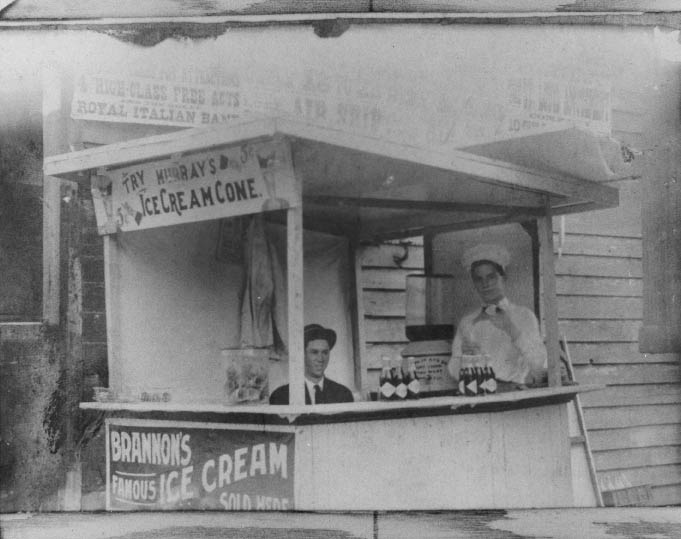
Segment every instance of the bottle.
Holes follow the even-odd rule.
[[[466,369],[468,373],[466,377],[465,392],[466,396],[478,396],[478,381],[476,373],[473,366],[472,359],[469,363],[470,366]]]
[[[405,382],[407,386],[407,399],[418,399],[420,396],[420,382],[416,373],[415,366],[414,357],[407,357],[407,373],[405,378]]]
[[[459,371],[458,390],[458,394],[462,396],[466,394],[465,388],[468,381],[468,375],[467,364],[463,362],[463,358]]]
[[[392,383],[390,356],[382,356],[382,368],[379,380],[379,394],[378,396],[379,400],[384,401],[393,400],[395,391],[395,387]]]
[[[487,385],[485,383],[485,377],[484,368],[477,361],[475,368],[475,372],[478,391],[478,395],[483,395],[487,393],[486,389]]]
[[[407,385],[405,384],[402,370],[401,365],[399,360],[396,360],[393,366],[392,372],[392,376],[393,380],[392,382],[395,387],[395,400],[405,400],[407,396]]]
[[[486,359],[485,368],[487,372],[486,383],[486,394],[495,394],[497,390],[497,383],[494,371],[492,367],[489,363],[490,359],[487,355]]]

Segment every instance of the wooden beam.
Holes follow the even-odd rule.
[[[120,274],[119,246],[117,235],[103,235],[104,250],[105,294],[105,312],[107,323],[107,358],[109,378],[108,386],[116,397],[120,397],[123,390],[123,375],[120,355],[121,343],[120,320],[121,309],[120,300],[122,282]]]
[[[287,277],[288,309],[289,397],[289,405],[305,405],[304,380],[304,312],[303,289],[303,236],[302,205],[287,210]],[[296,186],[300,194],[301,185],[300,181],[296,181]]]
[[[322,128],[287,119],[277,119],[277,131],[283,134],[300,138],[344,147],[367,153],[381,155],[401,161],[406,161],[440,169],[466,176],[481,182],[507,186],[530,191],[546,193],[556,197],[565,197],[575,201],[592,202],[602,208],[618,205],[618,196],[616,188],[556,173],[550,174],[533,170],[509,163],[483,157],[466,152],[452,149],[445,152],[438,152],[428,149],[409,146],[365,136]]]
[[[3,13],[0,28],[61,30],[77,28],[118,29],[125,25],[127,32],[148,33],[150,25],[172,25],[167,35],[196,38],[215,36],[216,30],[237,27],[257,27],[277,25],[313,25],[317,23],[332,22],[366,24],[462,24],[545,25],[616,26],[623,27],[654,26],[679,27],[680,14],[676,0],[631,0],[612,5],[606,0],[601,4],[576,4],[572,13],[564,8],[566,4],[536,0],[536,10],[524,2],[516,6],[500,0],[495,4],[487,3],[482,7],[467,0],[449,3],[438,1],[431,7],[417,0],[403,4],[401,0],[390,0],[392,5],[372,3],[370,8],[361,9],[356,0],[345,0],[345,9],[334,2],[326,9],[319,2],[308,2],[308,10],[300,0],[291,0],[295,6],[286,14],[278,1],[276,13],[269,13],[266,8],[259,11],[252,1],[247,1],[247,15],[230,0],[228,9],[218,7],[189,11],[186,2],[173,14],[147,9],[146,13],[130,9],[123,11],[119,3],[114,10],[108,3],[106,10],[89,8],[88,13],[72,10],[70,16],[64,12],[64,3],[56,13],[45,12],[44,2],[40,3],[41,19],[35,19],[36,8],[23,2]]]
[[[156,159],[174,154],[205,149],[211,147],[224,146],[245,140],[274,135],[275,122],[271,119],[261,119],[245,118],[226,125],[209,128],[194,128],[171,133],[127,141],[49,157],[44,160],[44,174],[55,176],[63,176],[93,169],[117,167],[126,164]]]
[[[466,230],[515,222],[521,222],[532,218],[536,218],[535,212],[528,213],[522,212],[495,217],[485,218],[437,225],[429,224],[411,228],[404,228],[400,229],[396,227],[392,229],[385,227],[378,229],[364,229],[361,236],[363,240],[372,241],[383,241],[421,235],[427,231],[433,234],[445,233],[460,230]]]
[[[556,387],[561,385],[560,363],[560,352],[558,318],[556,300],[556,280],[554,270],[554,261],[552,217],[550,204],[547,200],[545,216],[537,220],[539,239],[539,253],[543,287],[543,317],[548,360],[548,378],[549,386]]]
[[[62,372],[68,389],[65,396],[65,443],[62,450],[67,459],[67,468],[63,500],[61,509],[67,511],[81,511],[81,466],[78,448],[79,442],[78,408],[83,388],[83,307],[82,302],[83,292],[81,260],[82,231],[84,220],[78,185],[71,182],[63,182],[70,185],[70,199],[64,210],[65,222],[63,233],[67,247],[65,254],[67,261],[66,350]]]
[[[525,206],[514,206],[490,204],[467,203],[436,200],[428,200],[424,201],[416,200],[367,197],[353,197],[326,195],[304,196],[304,202],[337,207],[357,207],[436,211],[469,212],[476,212],[492,214],[506,214],[512,209],[529,213],[543,211],[537,208]]]
[[[353,292],[351,295],[351,319],[353,334],[353,346],[354,358],[353,365],[355,386],[364,399],[371,389],[368,385],[368,368],[365,343],[366,339],[364,321],[365,314],[362,281],[361,275],[362,269],[362,250],[356,238],[353,238],[350,247],[350,259],[352,263],[352,272],[351,276]]]
[[[567,214],[578,213],[603,209],[605,208],[597,203],[589,202],[576,202],[569,204],[557,204],[552,207],[552,213],[554,216]],[[615,207],[619,206],[619,192],[617,191],[616,195],[612,199],[613,203],[611,207]]]
[[[534,311],[537,317],[541,320],[541,308],[540,279],[541,281],[540,272],[539,236],[536,220],[528,220],[520,223],[524,230],[529,235],[531,240],[532,260],[532,267],[534,306]]]
[[[433,274],[438,272],[435,267],[434,252],[433,245],[436,235],[430,228],[424,230],[423,234],[423,270],[425,274]]]
[[[54,325],[60,324],[60,234],[61,206],[61,182],[59,178],[53,177],[46,173],[43,178],[43,313],[43,319],[47,324]],[[43,153],[46,157],[64,151],[63,142],[65,135],[64,119],[62,115],[62,88],[61,77],[56,71],[46,68],[43,74]]]

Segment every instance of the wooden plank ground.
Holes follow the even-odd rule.
[[[180,539],[188,537],[215,537],[247,539],[327,539],[334,538],[357,539],[507,539],[528,537],[610,539],[622,537],[652,537],[669,538],[681,536],[681,515],[677,508],[591,508],[528,510],[392,512],[340,513],[204,512],[136,513],[64,513],[8,514],[0,515],[0,529],[5,539],[60,539],[80,537],[163,537],[169,539]],[[673,501],[681,490],[681,484],[653,488],[654,496],[661,500]]]

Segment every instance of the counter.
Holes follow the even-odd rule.
[[[234,406],[169,403],[81,403],[81,409],[105,412],[107,433],[107,508],[114,510],[154,509],[413,510],[571,506],[573,501],[567,404],[579,392],[595,390],[602,386],[584,385],[526,390],[479,397],[438,397],[402,402],[365,402],[312,406]],[[143,500],[140,480],[154,482],[153,498],[148,489]],[[171,447],[177,447],[173,460]]]

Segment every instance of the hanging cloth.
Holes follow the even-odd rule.
[[[262,215],[258,214],[251,218],[246,235],[244,259],[246,275],[241,308],[241,347],[271,348],[274,344],[272,311],[274,302],[274,284],[272,255],[266,234]]]

